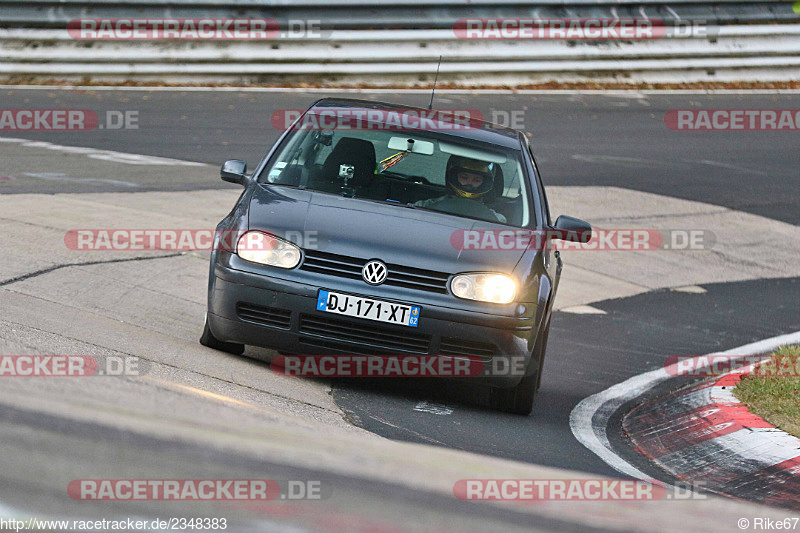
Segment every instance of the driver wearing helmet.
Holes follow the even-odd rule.
[[[494,217],[498,222],[505,223],[506,219],[503,215],[491,209],[483,203],[483,197],[492,190],[494,183],[495,164],[455,155],[451,155],[447,163],[446,180],[448,195],[436,198],[418,201],[413,205],[427,208],[482,218]]]

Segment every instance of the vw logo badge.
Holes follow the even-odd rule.
[[[362,270],[362,278],[369,284],[376,285],[382,284],[386,279],[388,274],[388,270],[386,266],[383,262],[376,260],[371,260],[365,264]]]

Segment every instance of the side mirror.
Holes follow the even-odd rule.
[[[553,226],[554,232],[553,238],[570,241],[584,243],[588,243],[592,237],[592,229],[590,224],[582,220],[570,216],[560,215]]]
[[[220,173],[221,179],[224,181],[245,186],[249,183],[249,178],[246,173],[247,169],[247,165],[245,161],[239,160],[228,160],[222,165]]]

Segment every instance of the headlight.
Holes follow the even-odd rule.
[[[473,274],[460,274],[454,277],[451,283],[451,289],[454,295],[460,298],[496,303],[509,303],[514,301],[516,290],[516,284],[512,277],[506,275],[493,273],[475,273]]]
[[[302,258],[300,248],[290,242],[260,231],[249,231],[240,237],[237,243],[237,254],[243,259],[251,262],[288,269],[296,267]]]

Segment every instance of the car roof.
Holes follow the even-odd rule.
[[[477,119],[470,119],[470,123],[474,127],[459,129],[437,130],[438,133],[443,133],[458,138],[482,142],[519,150],[521,148],[519,136],[520,132],[513,129]],[[308,111],[334,108],[355,109],[395,110],[409,110],[430,112],[430,110],[423,108],[383,102],[344,98],[324,98],[314,103]],[[433,111],[449,111],[433,109]]]

